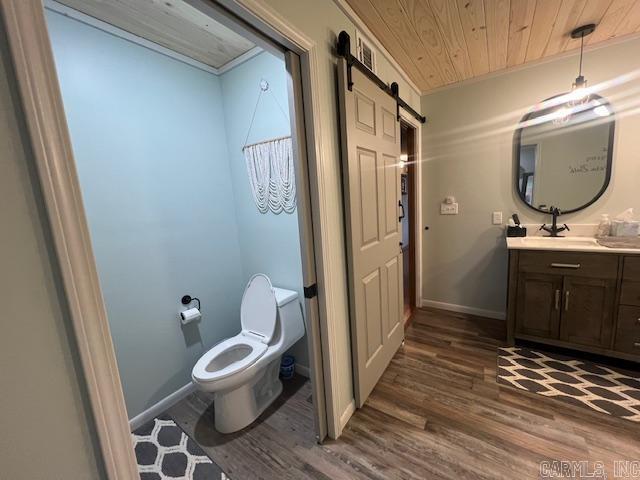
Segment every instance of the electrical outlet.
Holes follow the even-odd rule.
[[[496,211],[492,213],[492,223],[495,225],[502,225],[503,221],[503,216],[501,211]]]
[[[440,211],[441,215],[457,215],[458,213],[458,203],[441,203],[441,206]]]

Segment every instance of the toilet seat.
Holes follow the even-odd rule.
[[[249,280],[243,295],[240,314],[242,329],[241,333],[216,345],[202,356],[193,368],[192,377],[197,383],[207,383],[223,379],[242,371],[254,364],[266,351],[275,331],[277,316],[277,304],[275,292],[268,277],[263,274],[256,274]]]
[[[230,376],[251,366],[266,352],[268,345],[243,334],[241,334],[224,341],[212,348],[201,357],[193,368],[192,375],[195,380],[200,383],[205,383],[223,379]]]

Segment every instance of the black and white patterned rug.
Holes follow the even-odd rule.
[[[229,480],[225,474],[183,430],[168,416],[161,416],[156,418],[132,432],[133,442],[141,480],[157,480],[174,479],[197,480]]]
[[[497,382],[538,394],[635,422],[640,422],[640,373],[634,374],[585,361],[549,353],[543,353],[526,348],[512,347],[498,349]]]

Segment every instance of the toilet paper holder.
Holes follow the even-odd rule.
[[[194,301],[196,301],[198,305],[197,304],[197,309],[201,311],[201,304],[200,300],[196,297],[192,297],[189,295],[185,295],[181,298],[181,302],[184,306],[188,305]]]

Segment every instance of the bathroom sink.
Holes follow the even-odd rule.
[[[597,247],[599,245],[596,239],[591,237],[537,237],[525,237],[521,239],[523,244],[531,248],[550,248],[552,249],[558,247],[570,248],[579,247]]]

